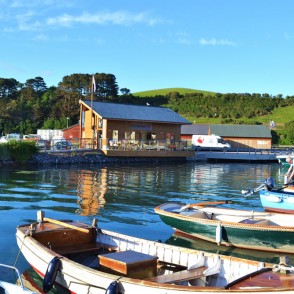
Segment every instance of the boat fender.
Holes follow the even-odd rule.
[[[221,245],[220,244],[222,240],[222,228],[221,223],[218,223],[217,227],[216,228],[216,235],[215,237],[217,245]]]
[[[118,281],[113,281],[113,283],[112,281],[106,290],[105,294],[119,294],[119,290],[118,292],[119,288]]]
[[[44,277],[43,284],[43,289],[45,293],[46,293],[51,290],[51,289],[53,286],[58,272],[61,266],[61,262],[59,257],[55,256],[49,263],[47,268],[46,273]]]

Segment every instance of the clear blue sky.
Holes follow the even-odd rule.
[[[128,88],[133,92],[163,88],[180,87],[227,93],[267,93],[271,95],[294,95],[294,0],[288,0],[126,0],[0,0],[0,78],[13,78],[23,83],[28,79],[38,76],[43,77],[48,87],[57,86],[64,76],[76,73],[106,73],[115,74],[119,88]]]

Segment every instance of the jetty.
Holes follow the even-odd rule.
[[[195,155],[186,159],[189,161],[208,161],[231,162],[235,162],[233,161],[240,162],[269,162],[278,163],[276,156],[282,153],[284,149],[254,149],[250,148],[250,149],[245,148],[239,149],[232,148],[225,150],[212,150],[214,149],[206,150],[195,150]]]

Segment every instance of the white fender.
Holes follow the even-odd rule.
[[[220,222],[219,222],[216,228],[216,237],[215,235],[216,242],[219,246],[222,240],[222,227]]]

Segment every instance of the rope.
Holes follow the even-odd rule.
[[[21,245],[18,252],[14,265],[15,268],[18,261],[21,251],[22,247],[24,243],[25,238],[28,236],[31,230],[31,228],[25,232],[25,236],[24,237]]]

